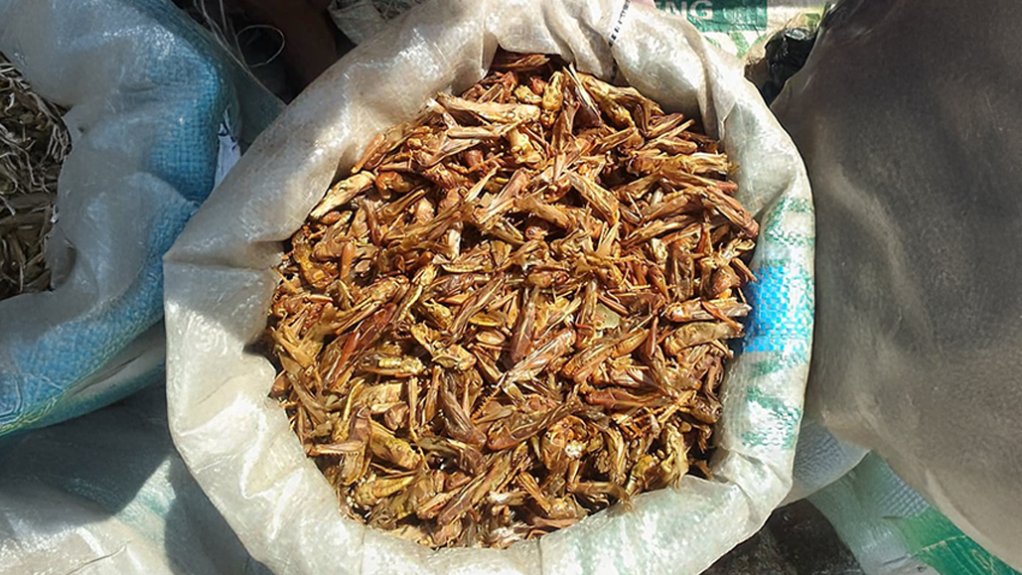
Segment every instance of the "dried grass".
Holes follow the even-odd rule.
[[[54,209],[58,178],[63,161],[70,151],[70,136],[61,119],[64,110],[36,95],[17,69],[0,53],[0,300],[23,293],[46,290],[50,284],[50,273],[45,261],[46,241],[55,218]]]

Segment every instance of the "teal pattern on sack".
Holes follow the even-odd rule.
[[[749,384],[741,401],[758,414],[758,428],[741,433],[742,442],[749,447],[794,449],[803,412],[800,406],[791,402],[791,398],[779,397],[772,392],[769,383],[774,377],[785,377],[782,372],[806,366],[810,359],[814,305],[814,283],[809,259],[803,256],[812,253],[814,236],[812,202],[809,198],[783,197],[761,218],[764,226],[760,239],[760,253],[754,262],[753,271],[758,279],[747,287],[745,295],[753,309],[747,325],[746,335],[738,345],[738,353],[747,354]]]
[[[950,520],[934,509],[931,508],[916,516],[904,518],[893,518],[894,525],[902,535],[909,550],[915,557],[929,565],[944,575],[1020,575],[1016,571],[988,552],[959,530]]]
[[[703,32],[722,32],[729,33],[741,31],[765,32],[767,28],[767,0],[657,0],[656,4],[659,9],[672,13],[683,14],[698,29]]]
[[[769,418],[764,418],[762,428],[755,431],[747,431],[742,434],[742,440],[746,445],[754,447],[779,447],[785,449],[794,449],[797,438],[797,434],[802,417],[802,409],[785,404],[781,399],[767,395],[757,387],[750,387],[747,392],[746,397],[747,402],[764,410],[769,414]]]
[[[914,572],[925,564],[942,575],[1019,575],[1019,573],[987,551],[964,533],[894,473],[884,460],[874,453],[870,453],[852,471],[808,498],[826,517],[855,556],[865,565],[899,565]]]
[[[747,53],[750,47],[749,43],[745,36],[745,33],[738,31],[728,32],[728,36],[734,44],[737,51],[737,55],[742,56]]]
[[[798,247],[815,248],[815,235],[802,230],[794,231],[790,228],[777,225],[769,225],[763,232],[764,237],[770,240],[789,247]],[[793,198],[785,197],[773,208],[767,218],[770,223],[779,221],[783,214],[797,214],[804,215],[813,213],[813,207],[810,200],[802,198]]]

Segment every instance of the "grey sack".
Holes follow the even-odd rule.
[[[807,418],[819,421],[838,438],[877,451],[903,478],[975,540],[1016,568],[1022,567],[1022,549],[1016,543],[1022,531],[1022,425],[1018,414],[1022,405],[1022,266],[1022,40],[1017,27],[1022,5],[1012,0],[988,0],[970,3],[924,0],[886,3],[850,0],[838,5],[803,72],[793,78],[774,108],[806,159],[815,198],[818,222],[817,273],[817,325],[807,402]],[[837,447],[815,453],[821,459],[830,453],[835,478],[841,472]]]

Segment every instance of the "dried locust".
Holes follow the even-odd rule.
[[[46,290],[50,284],[50,275],[45,260],[45,245],[52,223],[58,176],[64,159],[70,150],[70,137],[61,119],[62,110],[35,94],[15,67],[0,54],[0,300],[25,292]]]
[[[735,199],[728,158],[681,114],[669,114],[631,88],[614,86],[544,56],[500,53],[491,74],[459,97],[441,94],[416,121],[389,130],[372,141],[352,174],[334,184],[290,243],[272,305],[269,334],[281,371],[271,393],[282,402],[304,447],[337,490],[342,507],[351,516],[431,546],[506,546],[571,524],[596,511],[645,491],[673,485],[690,470],[707,475],[724,364],[733,354],[721,341],[743,335],[740,320],[751,312],[741,288],[754,279],[745,262],[754,248],[758,224]]]

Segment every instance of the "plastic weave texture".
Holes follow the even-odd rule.
[[[16,64],[40,95],[70,109],[64,120],[72,135],[73,148],[60,176],[56,209],[58,216],[46,253],[54,278],[53,291],[19,296],[0,302],[0,435],[66,419],[120,398],[157,377],[162,366],[162,258],[188,219],[213,187],[218,145],[217,131],[226,114],[236,114],[235,94],[215,45],[167,0],[0,0],[0,50]]]
[[[304,92],[257,141],[194,217],[167,257],[168,415],[175,443],[193,474],[252,555],[277,573],[698,573],[742,540],[756,532],[789,489],[808,366],[813,319],[813,208],[801,157],[733,58],[715,49],[686,21],[625,1],[430,1],[405,13],[346,56]],[[750,295],[756,306],[745,341],[726,377],[712,481],[686,476],[678,487],[639,495],[628,510],[618,507],[593,515],[573,526],[504,550],[454,549],[434,551],[342,517],[334,490],[306,455],[278,403],[267,397],[275,374],[269,359],[249,347],[263,332],[284,241],[297,230],[337,174],[350,168],[373,135],[415,115],[437,91],[460,93],[484,76],[498,46],[513,51],[559,54],[582,71],[629,83],[667,109],[699,117],[739,166],[736,175],[741,200],[759,218],[763,231],[751,267],[762,279]]]

